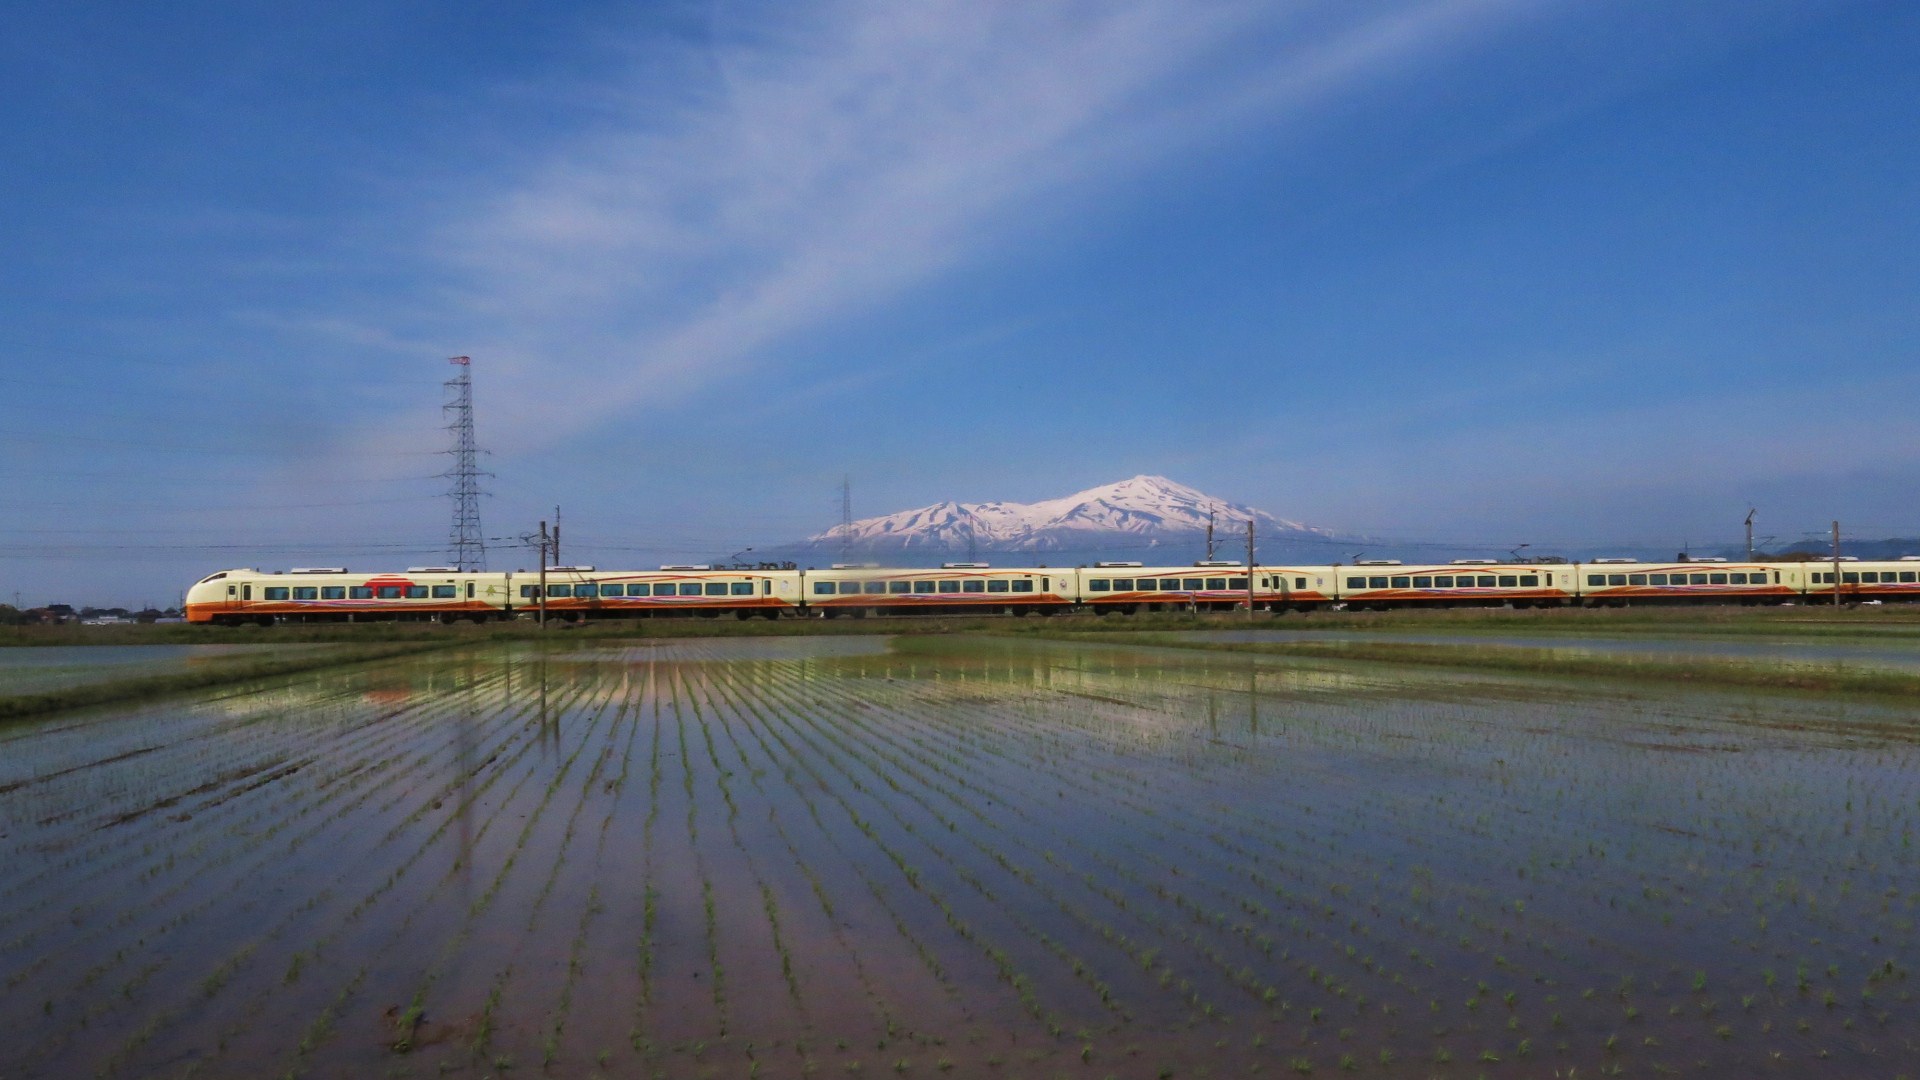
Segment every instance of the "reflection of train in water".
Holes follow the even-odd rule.
[[[1892,561],[1756,562],[1697,560],[1659,564],[1604,558],[1585,563],[1466,560],[1417,566],[1382,560],[1320,566],[1271,566],[1209,561],[1188,566],[1152,567],[1130,562],[1101,562],[1091,566],[998,568],[979,563],[951,563],[935,570],[837,565],[825,570],[668,565],[657,571],[600,571],[590,566],[553,567],[541,574],[464,572],[448,567],[414,567],[403,573],[354,574],[343,568],[296,568],[280,574],[240,568],[213,573],[191,587],[186,602],[188,622],[227,624],[309,621],[490,619],[545,616],[566,620],[699,615],[749,617],[991,613],[1024,615],[1029,613],[1263,610],[1276,613],[1334,607],[1381,610],[1398,607],[1537,606],[1704,602],[1760,604],[1920,599],[1920,555]]]

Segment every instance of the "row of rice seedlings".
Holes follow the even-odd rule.
[[[445,939],[434,961],[420,972],[413,995],[396,1025],[393,1048],[401,1053],[411,1049],[415,1027],[426,1019],[428,1004],[434,1000],[436,988],[451,966],[461,961],[482,920],[491,912],[511,872],[529,848],[529,839],[546,818],[547,809],[566,786],[567,777],[594,742],[607,711],[607,703],[586,684],[575,684],[560,713],[570,715],[576,703],[591,705],[591,711],[579,721],[575,745],[548,777],[540,798],[529,811],[514,844],[479,897],[470,902],[456,931]],[[585,775],[580,796],[566,820],[564,837],[554,849],[552,866],[534,899],[524,930],[514,936],[519,943],[536,940],[537,921],[570,847],[579,815],[586,803],[585,794],[590,791],[614,746],[610,736]],[[510,988],[507,980],[495,978],[489,993],[504,994]],[[617,729],[618,715],[611,724]],[[516,966],[510,958],[507,968]]]
[[[469,842],[477,847],[515,804],[519,791],[539,777],[537,762],[528,762],[539,741],[524,737],[511,758],[488,772],[485,780],[466,795],[436,830],[417,846],[408,862],[402,865],[397,875],[369,892],[347,915],[330,937],[344,934],[349,925],[365,917],[417,861],[436,846],[447,828],[469,806],[479,804],[499,781],[515,775],[514,768],[520,771],[490,812],[479,821]],[[443,904],[439,897],[461,872],[457,856],[440,877],[401,911],[389,914],[380,928],[384,943],[372,946],[368,954],[381,957],[404,956],[406,951],[394,949],[396,943],[407,938],[415,919]],[[288,1071],[297,1075],[304,1070],[311,1055],[331,1034],[340,1005],[357,993],[368,971],[363,964],[344,986],[336,1002],[321,1010],[290,1057]],[[314,952],[323,958],[329,951],[323,939],[323,947]],[[521,715],[531,713],[530,706]]]
[[[152,776],[154,785],[167,784],[166,794],[150,789],[144,795],[147,805],[180,802],[178,781],[170,779],[184,772],[242,773],[257,768],[261,760],[283,760],[292,755],[285,735],[252,717],[234,718],[191,713],[200,724],[189,734],[181,731],[187,750],[166,744],[158,732],[131,749],[92,758],[87,764],[44,770],[37,783],[59,780],[46,792],[48,812],[20,831],[23,844],[31,836],[40,856],[28,861],[33,871],[18,875],[0,891],[0,935],[18,938],[21,924],[49,907],[70,902],[78,885],[122,872],[127,865],[151,857],[156,837],[165,837],[170,855],[179,850],[179,814],[149,813],[127,823],[101,828],[101,821],[122,821],[128,812],[113,813],[112,808],[130,802],[129,776]],[[140,717],[97,721],[94,727],[135,727]],[[10,819],[26,808],[13,809],[22,792],[6,798]],[[210,821],[191,827],[198,832],[220,834]],[[94,780],[78,791],[70,781],[83,776]],[[59,922],[85,916],[83,909],[62,914]],[[79,809],[99,816],[104,808],[108,816],[77,820]],[[242,738],[249,732],[266,732],[268,739]],[[54,850],[63,853],[59,859],[45,857]],[[217,762],[207,760],[210,753],[221,754]],[[239,746],[225,748],[229,737]],[[49,830],[65,824],[64,833]],[[77,895],[95,895],[84,888]]]
[[[949,1009],[959,1011],[959,993],[944,966],[909,928],[887,899],[887,891],[865,874],[865,870],[847,856],[834,832],[821,817],[808,784],[799,777],[795,756],[784,743],[778,752],[768,744],[770,722],[762,708],[766,701],[751,691],[741,695],[737,684],[730,685],[743,712],[741,727],[766,765],[755,769],[742,741],[729,724],[727,729],[755,787],[771,803],[768,818],[794,866],[805,879],[839,955],[846,959],[875,1019],[877,1050],[885,1051],[885,1043],[908,1026],[893,998],[905,989],[894,985],[891,995],[874,981],[857,947],[848,936],[839,912],[852,902],[841,896],[838,907],[823,879],[823,854],[788,830],[779,813],[778,796],[763,783],[768,773],[777,772],[814,827],[811,834],[825,844],[836,860],[848,865],[916,956]],[[922,1016],[921,1024],[930,1023],[932,1016]],[[845,1045],[849,1040],[844,1035],[838,1041]]]
[[[211,907],[216,900],[232,896],[244,898],[240,912],[222,912],[225,918],[239,918],[245,923],[244,911],[268,901],[269,895],[259,890],[222,888],[217,882],[205,882],[207,897],[198,907],[174,917],[175,921]],[[85,1015],[78,1018],[78,1024],[92,1026],[106,1009],[116,1002],[130,1002],[133,995],[123,992],[118,999],[91,995],[95,1003]],[[310,900],[308,904],[285,913],[281,921],[274,925],[252,944],[275,938],[300,916],[312,908],[314,901]],[[235,883],[251,880],[254,875],[271,864],[272,855],[258,860],[235,878]],[[148,934],[169,932],[180,924],[176,921],[143,932]],[[334,798],[347,794],[349,790],[343,787],[328,793],[326,798]],[[83,985],[100,974],[100,969],[90,970],[82,980]],[[140,975],[142,983],[158,969],[151,966]],[[257,833],[258,840],[263,841],[271,838],[267,834]],[[116,957],[126,955],[128,950],[123,949]],[[84,999],[89,995],[75,994],[76,998]],[[71,1036],[74,1032],[71,1028],[67,1034]],[[343,870],[342,876],[350,872]]]
[[[1063,1019],[1044,1007],[1035,994],[1033,978],[1018,967],[1004,948],[983,937],[923,875],[901,850],[888,845],[848,803],[847,811],[858,827],[889,857],[913,887],[932,898],[957,934],[980,945],[1021,999],[1025,1009],[1057,1036],[1065,1025]],[[1008,920],[1020,933],[1062,959],[1065,966],[1078,968],[1075,974],[1097,992],[1098,980],[1083,962],[1077,962],[1059,942],[1041,932],[1019,914],[1016,905],[990,904],[996,918]],[[859,760],[885,784],[904,794],[904,789],[863,757],[860,747],[835,734],[830,722],[811,728],[834,744],[840,753],[822,753],[822,760],[840,772],[857,793],[868,786],[845,767],[845,760]],[[951,860],[951,855],[920,833],[895,805],[876,797],[876,802],[904,832],[915,837],[933,854],[951,866],[957,876],[989,901],[995,901],[994,893],[975,875]],[[1116,1006],[1110,993],[1103,995],[1104,1005]]]
[[[1030,868],[1016,863],[1001,848],[983,841],[973,825],[962,834],[959,826],[925,798],[895,781],[888,771],[868,763],[890,787],[918,803],[950,833],[958,833],[1019,883],[1031,889],[1088,932],[1090,941],[1099,941],[1125,952],[1129,968],[1154,952],[1054,890]],[[851,713],[844,714],[847,722],[860,730],[848,734],[855,745],[877,753],[898,772],[974,816],[989,832],[1000,833],[999,826],[989,817],[977,813],[972,801],[944,788],[902,757],[879,749],[889,744],[888,733]],[[1105,1007],[1123,1023],[1131,1022],[1130,1013],[1116,998],[1112,987],[1089,961],[1031,923],[1015,916],[1016,926],[1040,942],[1097,995]],[[1209,1017],[1223,1014],[1217,1006],[1189,988],[1182,997],[1200,1013]],[[991,902],[997,899],[984,883],[956,863],[957,873]],[[1013,843],[1037,856],[1046,854],[1026,838],[1010,837]],[[951,860],[950,856],[930,840],[920,837],[940,857]],[[1159,986],[1168,988],[1173,976],[1168,969]],[[931,767],[944,775],[955,775],[936,762]]]
[[[1035,851],[1048,864],[1081,880],[1090,891],[1099,893],[1121,911],[1132,917],[1142,918],[1138,905],[1130,909],[1125,900],[1093,879],[1092,875],[1069,868],[1053,851],[1035,848],[1038,843],[1063,840],[1071,846],[1075,842],[1069,837],[1036,837],[1031,826],[1023,824],[1020,835],[1026,848]],[[1231,983],[1242,984],[1242,988],[1258,995],[1264,987],[1243,985],[1248,981],[1249,971],[1244,964],[1235,965],[1225,954],[1210,948],[1203,942],[1192,939],[1175,929],[1173,933],[1184,943],[1196,946],[1205,958]],[[1116,940],[1111,927],[1081,914],[1069,905],[1069,913],[1091,924],[1109,943]],[[1212,1016],[1218,1011],[1209,1003],[1200,1002],[1190,989],[1186,995],[1198,1005],[1202,1013]],[[1147,925],[1157,933],[1166,932],[1168,928],[1148,919]],[[1172,970],[1163,968],[1161,982],[1164,987],[1172,979]],[[868,733],[877,740],[886,737],[878,730]],[[1134,950],[1152,953],[1158,950],[1141,950],[1135,945]],[[1162,896],[1173,895],[1161,887]],[[1056,903],[1066,904],[1056,896]],[[1185,907],[1185,897],[1178,898]],[[955,775],[949,770],[943,770],[949,775]],[[1264,1000],[1273,1000],[1269,994]]]
[[[264,941],[277,939],[290,926],[313,908],[311,903],[287,914],[280,923],[276,924],[266,932],[260,940]],[[136,1034],[135,1038],[122,1048],[117,1056],[119,1060],[129,1059],[139,1043],[152,1036],[157,1026],[154,1020],[150,1020],[149,1024]],[[164,1018],[171,1022],[176,1014],[164,1011],[153,1014],[155,1018]],[[391,887],[392,879],[387,884],[381,888]],[[224,1049],[225,1040],[223,1036],[221,1049]],[[358,869],[364,872],[364,865]]]
[[[755,722],[746,726],[768,759],[785,762],[780,774],[805,809],[817,835],[834,851],[862,884],[948,1000],[958,1009],[962,1003],[961,992],[948,965],[906,920],[890,889],[867,871],[839,839],[845,833],[822,816],[813,796],[820,792],[841,803],[842,813],[857,818],[836,795],[835,787],[813,767],[813,756],[803,753],[793,737],[804,737],[797,727],[780,722],[780,716],[756,712]],[[904,1023],[882,1002],[885,1030],[891,1035]],[[1008,981],[1020,973],[1003,954],[994,967]],[[815,880],[816,894],[831,920],[834,915],[833,902]],[[949,906],[945,911],[951,931],[959,932],[964,928]],[[796,852],[796,858],[804,869],[809,864]],[[854,962],[859,965],[858,948],[852,948]],[[845,937],[835,919],[836,934]],[[765,742],[771,738],[778,751]]]

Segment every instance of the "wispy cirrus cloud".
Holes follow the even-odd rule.
[[[588,87],[602,122],[489,185],[445,220],[433,242],[461,281],[456,309],[498,359],[488,369],[511,392],[557,376],[593,381],[593,400],[565,403],[571,431],[637,399],[683,396],[739,373],[800,332],[879,304],[991,248],[1037,220],[1097,201],[1105,178],[1134,171],[1241,125],[1306,115],[1500,23],[1504,2],[1429,2],[1388,5],[1107,3],[1056,5],[950,3],[837,5],[755,10],[752,30],[664,48],[652,43],[614,84]],[[560,429],[534,407],[518,412],[500,439],[532,445]]]

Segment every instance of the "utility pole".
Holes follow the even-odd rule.
[[[557,504],[555,508],[552,536],[552,557],[553,565],[557,566],[561,565],[560,548],[561,507]]]
[[[1752,562],[1755,557],[1753,531],[1754,517],[1757,512],[1757,508],[1751,508],[1745,520],[1746,544],[1747,561]]]
[[[1215,559],[1215,542],[1214,538],[1215,518],[1215,511],[1209,507],[1208,514],[1208,522],[1206,532],[1206,560],[1210,562]]]
[[[1255,605],[1255,521],[1250,518],[1247,523],[1247,610],[1249,623],[1253,621]]]
[[[444,452],[454,458],[454,464],[440,476],[453,482],[448,495],[454,501],[448,551],[449,562],[462,572],[484,571],[486,567],[486,555],[479,510],[479,477],[493,475],[478,469],[470,373],[471,357],[454,356],[448,362],[461,368],[459,374],[443,383],[451,397],[442,411],[452,418],[446,429],[453,435],[451,448]]]
[[[1837,520],[1832,523],[1832,544],[1833,548],[1832,559],[1833,571],[1832,575],[1834,590],[1834,607],[1841,607],[1841,587],[1842,583],[1841,556],[1840,524]]]
[[[538,593],[538,610],[537,623],[543,628],[546,619],[547,603],[547,575],[549,547],[551,540],[547,524],[544,520],[540,522],[540,538],[539,543],[540,563]]]

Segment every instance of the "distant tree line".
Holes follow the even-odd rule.
[[[77,609],[70,605],[57,603],[34,608],[20,609],[8,604],[0,604],[0,625],[19,625],[83,621],[91,619],[110,618],[143,623],[149,623],[162,618],[180,618],[182,613],[177,609],[144,608],[135,610],[122,607],[82,607]]]

